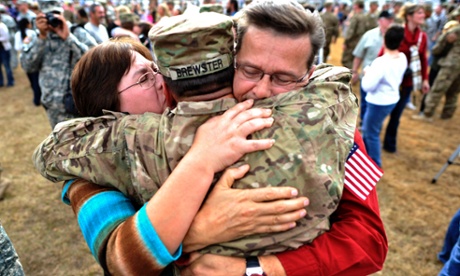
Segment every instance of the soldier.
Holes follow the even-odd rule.
[[[363,12],[364,6],[364,1],[354,1],[353,8],[354,14],[350,20],[350,24],[347,29],[346,36],[344,41],[342,57],[342,65],[350,69],[352,68],[353,64],[353,55],[352,53],[357,44],[364,33],[372,28],[367,17]]]
[[[460,26],[456,26],[440,36],[438,41],[432,50],[434,55],[442,53],[445,48],[452,47],[445,56],[439,59],[438,64],[440,69],[436,77],[433,85],[424,102],[425,104],[425,108],[422,114],[413,116],[412,118],[420,120],[424,120],[429,122],[433,121],[433,118],[436,108],[445,95],[445,100],[441,115],[441,119],[449,119],[453,117],[457,106],[460,83]],[[460,21],[460,10],[456,9],[451,15],[456,18],[457,21]]]
[[[24,274],[23,269],[15,249],[12,243],[0,221],[0,275],[15,276],[23,276]],[[9,181],[1,177],[3,169],[0,164],[0,200],[2,200],[5,192],[10,183]]]
[[[378,1],[371,1],[369,4],[369,11],[367,14],[368,19],[370,28],[374,28],[378,26],[378,24],[377,22],[379,13],[378,9],[379,5]]]
[[[11,276],[21,276],[25,275],[17,254],[15,249],[11,241],[0,222],[0,275]]]
[[[321,15],[321,18],[325,27],[326,39],[323,49],[323,62],[326,62],[330,52],[330,46],[331,42],[336,44],[336,40],[339,35],[339,21],[336,15],[332,12],[333,6],[333,1],[326,1],[324,5],[324,11]]]
[[[374,188],[367,197],[358,197],[352,192],[352,188],[345,188],[339,209],[334,213],[334,227],[319,237],[311,244],[307,244],[298,249],[270,256],[249,259],[247,273],[253,268],[261,275],[264,269],[268,275],[296,275],[300,271],[304,274],[336,274],[365,275],[381,269],[387,250],[387,244],[384,228],[378,212],[377,194]],[[280,1],[255,2],[243,10],[248,19],[238,22],[241,43],[236,60],[243,64],[253,64],[258,70],[259,79],[245,80],[238,77],[238,97],[264,98],[289,91],[271,83],[279,73],[300,77],[310,70],[314,60],[314,53],[323,45],[317,45],[318,37],[305,34],[298,35],[299,29],[286,26],[287,22],[294,22],[303,26],[305,14],[292,3],[277,5]],[[249,234],[262,232],[265,218],[271,221],[273,210],[285,206],[287,200],[276,200],[263,193],[276,187],[251,190],[228,189],[235,175],[228,175],[223,186],[213,190],[195,218],[186,240],[204,245],[234,239]],[[206,253],[187,267],[185,273],[197,275],[200,268],[208,267],[211,275],[230,275],[230,270],[236,275],[244,275],[246,260],[242,258],[230,258]],[[105,237],[110,234],[109,242],[100,244],[104,256],[123,261],[106,250],[106,244],[111,248],[123,247],[130,256],[140,250],[132,250],[132,244],[113,242],[124,233],[132,233],[136,236],[136,227],[131,224],[146,212],[144,208],[137,213],[136,210],[126,211],[115,231],[109,227],[104,228]],[[100,188],[81,181],[74,189],[75,183],[70,186],[69,195],[75,210],[79,210],[81,199],[92,199],[94,195],[101,196]],[[104,215],[99,215],[107,210],[115,210],[114,205],[100,202],[94,210],[98,216],[85,216],[98,226],[106,220]],[[146,206],[150,218],[157,218],[159,214],[149,207],[156,202],[151,200]],[[141,267],[148,259],[137,259],[131,267]],[[241,211],[250,208],[254,211],[255,215],[241,216]],[[219,215],[224,216],[223,223],[214,223]],[[152,228],[153,222],[146,220],[143,225]],[[331,249],[339,258],[330,258]],[[201,231],[197,231],[197,235],[193,235],[198,228],[205,229],[206,235]],[[251,230],[243,230],[243,225],[250,225]],[[357,144],[363,143],[357,132]],[[257,17],[258,12],[262,12],[263,17]],[[160,197],[164,203],[168,203],[167,199]],[[122,193],[111,191],[118,196]],[[187,179],[189,184],[196,182]]]
[[[393,13],[395,16],[394,23],[399,24],[404,24],[404,19],[400,13],[401,7],[403,6],[403,2],[401,1],[395,1],[393,4]]]
[[[76,115],[67,111],[64,101],[65,95],[70,93],[70,78],[74,65],[89,48],[97,45],[96,41],[92,38],[90,34],[81,28],[76,28],[73,33],[70,33],[70,29],[66,21],[62,15],[63,10],[59,1],[50,0],[50,1],[43,0],[39,1],[40,7],[42,13],[37,16],[36,24],[39,31],[39,36],[28,44],[24,49],[21,56],[21,62],[26,72],[35,72],[39,71],[39,81],[42,93],[41,104],[45,107],[50,124],[52,128],[59,122],[70,118],[74,118]],[[44,14],[51,13],[53,16],[49,18]]]
[[[165,112],[161,118],[148,113],[141,116],[115,114],[95,119],[78,119],[58,126],[53,135],[38,148],[35,158],[42,174],[50,180],[59,181],[72,179],[78,176],[96,183],[113,187],[123,192],[132,200],[142,205],[152,198],[191,146],[196,128],[213,114],[218,114],[236,103],[233,98],[193,104],[192,101],[217,99],[231,95],[232,67],[236,68],[243,78],[259,79],[260,72],[248,65],[233,64],[233,43],[232,21],[229,17],[215,13],[205,13],[199,17],[177,17],[164,20],[153,27],[149,35],[151,39],[159,70],[164,77],[167,89],[179,103],[175,110]],[[250,164],[253,169],[243,178],[235,183],[232,187],[244,189],[268,186],[278,187],[288,183],[310,198],[309,218],[299,220],[296,228],[285,232],[253,236],[203,249],[202,252],[231,256],[257,256],[293,249],[312,240],[330,227],[328,218],[338,204],[343,186],[345,160],[352,146],[358,109],[355,97],[347,85],[350,77],[349,71],[343,68],[326,66],[317,68],[307,88],[275,96],[256,102],[256,107],[276,107],[272,116],[276,122],[269,131],[252,133],[252,139],[259,140],[277,138],[279,142],[268,150],[245,154],[244,163]],[[126,149],[106,160],[103,156],[115,149],[106,139],[100,140],[103,126],[111,126],[105,130],[115,144],[126,139]],[[94,129],[70,144],[57,142],[54,137],[77,132],[84,125]],[[275,74],[273,85],[295,87],[297,82],[287,75]],[[99,139],[104,148],[101,155],[85,151],[89,142],[93,149]],[[87,171],[85,164],[100,164]],[[143,150],[154,144],[157,149],[153,151]],[[214,88],[217,77],[222,88]],[[129,160],[130,165],[124,166],[122,160]],[[329,112],[338,116],[328,117]],[[271,169],[266,171],[267,161]],[[73,165],[66,166],[70,159]],[[140,175],[141,170],[149,173]],[[328,183],[325,191],[323,184]],[[135,131],[127,135],[130,129]],[[210,81],[203,81],[207,76]]]

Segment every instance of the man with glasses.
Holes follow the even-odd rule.
[[[295,22],[309,25],[305,34],[305,29],[301,29],[301,35],[294,33],[285,33],[286,30],[292,30],[274,19],[272,23],[280,27],[282,32],[271,26],[264,25],[256,27],[238,23],[240,41],[235,64],[237,68],[234,80],[234,95],[239,100],[250,98],[265,98],[280,94],[289,95],[284,93],[297,87],[299,88],[308,83],[307,72],[311,74],[309,87],[314,93],[317,86],[318,91],[325,92],[319,88],[323,84],[334,92],[334,80],[338,79],[336,68],[325,68],[313,73],[312,65],[314,60],[314,54],[322,45],[322,39],[310,34],[310,30],[323,30],[309,20],[305,20],[305,12],[292,3],[278,5],[255,5],[252,11],[256,13],[263,12],[261,18],[266,18],[264,12],[274,16],[285,15],[281,20],[289,20],[294,17]],[[344,188],[344,198],[347,193],[346,202],[342,202],[334,216],[333,228],[317,238],[310,244],[303,245],[299,249],[278,254],[259,257],[263,269],[269,275],[316,273],[321,270],[326,274],[345,272],[362,274],[371,273],[381,268],[387,249],[386,239],[382,223],[379,216],[375,190],[371,190],[367,197],[360,199]],[[198,215],[184,243],[184,247],[193,248],[193,244],[209,245],[221,240],[218,236],[225,236],[228,231],[228,224],[215,224],[216,218],[221,214],[231,215],[236,204],[246,204],[237,200],[231,200],[221,204],[204,204],[202,212],[208,215]],[[211,274],[242,275],[246,266],[246,259],[207,254],[198,258],[185,272],[203,274],[207,272]],[[337,250],[340,255],[340,261],[333,261],[327,255],[333,254],[332,250]],[[252,265],[258,262],[257,258],[247,261]],[[286,43],[286,52],[281,47],[280,42]],[[207,229],[205,235],[197,229]],[[253,24],[253,18],[247,17],[248,22]],[[352,78],[347,71],[344,77]],[[246,31],[248,36],[241,39]],[[260,53],[266,50],[266,54]],[[256,9],[261,7],[262,11]],[[339,116],[340,112],[334,115]],[[362,140],[357,141],[362,144]]]

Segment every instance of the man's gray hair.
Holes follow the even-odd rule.
[[[307,60],[307,68],[310,69],[318,52],[323,46],[325,42],[325,35],[324,26],[320,17],[317,12],[313,13],[304,9],[297,1],[285,0],[256,0],[243,9],[236,18],[237,28],[236,54],[240,50],[245,34],[249,26],[254,26],[261,29],[268,29],[275,32],[280,35],[284,35],[292,37],[309,36],[311,44],[311,55]]]

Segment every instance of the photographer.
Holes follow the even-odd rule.
[[[72,106],[66,104],[65,99],[71,99],[70,83],[71,74],[75,64],[88,49],[98,44],[88,32],[81,28],[76,28],[71,34],[70,29],[70,23],[67,23],[63,15],[63,9],[58,1],[52,0],[50,1],[42,0],[38,2],[41,12],[36,19],[36,26],[39,33],[38,37],[29,43],[24,49],[21,59],[21,64],[26,72],[33,72],[39,71],[39,83],[42,91],[41,104],[45,107],[50,124],[52,128],[59,122],[77,116],[68,108]]]

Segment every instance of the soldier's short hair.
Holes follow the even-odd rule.
[[[133,52],[137,52],[147,59],[153,61],[150,51],[141,43],[126,37],[119,37],[102,43],[91,49],[81,58],[74,68],[71,79],[71,87],[76,107],[81,115],[95,117],[103,115],[102,109],[117,111],[121,110],[118,95],[118,85],[121,79],[131,67],[134,56]]]
[[[161,73],[164,77],[165,82],[175,95],[179,97],[208,94],[222,88],[231,86],[233,78],[233,52],[234,46],[233,23],[232,19],[225,15],[213,12],[205,12],[198,15],[180,15],[163,19],[152,28],[149,33],[155,60]]]
[[[313,13],[304,10],[302,6],[295,1],[285,0],[270,0],[262,1],[254,1],[242,10],[237,19],[237,38],[236,53],[238,53],[244,40],[244,37],[249,27],[254,26],[261,29],[268,29],[274,31],[280,35],[294,37],[309,36],[311,45],[311,53],[309,57],[306,57],[307,67],[309,70],[315,61],[315,56],[325,43],[325,35],[324,26],[320,17],[317,13]]]

